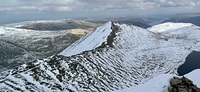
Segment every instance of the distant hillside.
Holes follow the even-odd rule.
[[[99,26],[99,24],[88,22],[80,20],[72,20],[64,19],[62,20],[51,20],[35,21],[30,21],[18,23],[10,24],[4,26],[6,26],[18,28],[23,29],[38,30],[42,31],[43,30],[56,31],[60,30],[64,30],[77,29],[77,28],[79,29],[83,29],[94,28],[98,26]]]
[[[53,55],[60,52],[61,51],[72,43],[79,39],[79,37],[73,34],[69,33],[68,33],[65,31],[53,32],[55,31],[37,31],[21,29],[14,29],[16,28],[11,29],[6,27],[0,27],[0,31],[4,33],[0,33],[0,72],[3,70],[9,69],[22,64],[32,61],[36,60],[34,59],[42,58]]]
[[[186,23],[190,23],[194,24],[198,26],[200,26],[200,16],[187,16],[185,17],[177,17],[168,19],[163,21],[163,23],[168,22],[175,22],[180,23],[178,22]]]
[[[0,72],[4,70],[10,69],[22,64],[32,61],[36,59],[42,58],[56,54],[57,54],[77,40],[84,35],[98,26],[98,24],[96,23],[92,23],[84,21],[78,20],[47,20],[45,21],[30,21],[18,23],[3,25],[5,26],[0,26]]]

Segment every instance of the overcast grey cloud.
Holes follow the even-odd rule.
[[[159,8],[172,8],[176,7],[181,8],[184,10],[188,8],[189,9],[197,9],[197,6],[198,8],[200,4],[200,0],[0,0],[0,11],[3,12],[11,12],[9,11],[16,12],[29,12],[33,11],[42,12],[59,12],[78,11],[95,11],[114,10],[132,10],[130,9],[137,10],[149,10]]]
[[[142,15],[163,14],[181,13],[194,12],[199,12],[200,4],[200,0],[0,0],[0,16],[3,17],[7,18],[7,16],[15,15],[16,14],[24,16],[28,14],[31,18],[31,15],[40,15],[45,16],[49,15],[49,14],[53,16],[55,13],[62,14],[60,15],[64,14],[63,16],[68,15],[72,17],[76,17],[105,16],[111,16]]]

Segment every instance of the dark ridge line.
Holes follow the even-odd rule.
[[[47,60],[42,59],[44,63],[45,62],[46,62],[51,65],[58,65],[56,64],[60,62],[54,62],[57,61],[62,60],[66,60],[67,63],[68,61],[69,60],[73,58],[75,58],[75,56],[83,56],[81,55],[85,56],[89,54],[91,51],[91,53],[95,53],[99,51],[102,51],[103,48],[112,47],[113,47],[114,38],[116,37],[116,32],[120,31],[120,27],[115,25],[114,24],[112,21],[112,25],[111,27],[112,31],[108,37],[107,36],[107,41],[103,43],[102,44],[102,45],[92,50],[84,51],[82,53],[70,56],[66,56],[68,57],[61,55],[54,55],[47,58]],[[37,63],[39,59],[37,60],[36,60],[32,62],[26,63],[27,66],[25,67],[19,66],[15,68],[17,70],[12,70],[10,74],[10,75],[14,75],[24,72],[31,70],[29,71],[35,71],[31,69],[38,68],[38,65],[42,63],[36,64],[36,61]],[[26,68],[25,70],[21,71],[19,70],[22,68]],[[3,79],[6,79],[7,75],[6,77]],[[3,80],[2,82],[4,82]]]
[[[122,29],[120,27],[114,24],[115,23],[111,21],[111,27],[112,31],[109,36],[108,36],[106,41],[104,42],[99,46],[91,50],[87,50],[82,52],[78,54],[73,55],[69,56],[59,55],[56,56],[70,57],[73,57],[79,55],[87,54],[89,52],[95,53],[97,51],[102,51],[102,49],[109,47],[111,47],[112,49],[114,40],[115,36],[116,38],[116,33],[120,31]]]
[[[114,22],[111,22],[111,27],[112,31],[108,37],[107,38],[106,42],[104,42],[99,46],[95,49],[106,48],[107,46],[112,47],[113,47],[114,38],[116,37],[116,33],[120,31],[120,27],[114,24]]]

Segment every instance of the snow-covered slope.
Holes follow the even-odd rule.
[[[137,86],[131,87],[130,88],[116,91],[113,92],[148,92],[146,91],[151,92],[168,92],[168,88],[170,84],[169,83],[171,82],[169,82],[171,78],[172,78],[177,75],[167,74],[164,74],[157,76],[145,83]],[[186,77],[192,80],[194,83],[195,85],[196,83],[197,87],[200,87],[200,80],[199,76],[200,72],[200,69],[196,69],[198,70],[195,70],[190,73],[185,75],[185,77]]]
[[[89,33],[84,37],[77,41],[66,49],[60,53],[60,55],[69,56],[78,54],[84,51],[91,50],[96,48],[101,45],[101,44],[107,40],[107,38],[112,31],[111,28],[111,22],[107,22],[107,23],[100,27],[99,27],[94,31],[92,31]]]
[[[185,75],[187,77],[193,81],[193,83],[197,85],[197,87],[199,87],[200,89],[200,80],[199,76],[200,72],[200,69],[195,69],[197,70],[194,70],[191,72]]]
[[[75,35],[68,33],[68,31],[40,31],[32,30],[20,29],[9,27],[0,27],[0,72],[4,70],[10,69],[17,66],[28,62],[33,61],[39,58],[43,58],[58,53],[70,45],[74,42],[79,39],[79,37]]]
[[[174,75],[168,74],[163,74],[158,76],[157,76],[145,83],[140,85],[131,87],[126,89],[114,91],[115,92],[148,92],[146,91],[151,92],[168,92],[167,88],[168,89],[170,79],[173,78]]]
[[[184,26],[173,28],[173,31],[165,31],[168,33],[155,33],[146,29],[134,26],[128,25],[108,22],[104,25],[98,28],[93,32],[90,33],[85,37],[76,42],[71,46],[67,49],[60,53],[62,55],[56,55],[42,60],[38,60],[32,63],[25,64],[11,71],[8,76],[0,80],[0,88],[4,90],[25,91],[32,91],[30,90],[39,91],[76,91],[74,92],[82,91],[86,92],[107,91],[112,91],[121,89],[142,84],[156,76],[163,74],[177,74],[177,69],[180,65],[184,63],[185,59],[189,54],[193,50],[199,50],[198,43],[200,40],[197,35],[200,35],[199,27],[195,26]],[[190,33],[190,35],[185,35],[185,33]],[[187,31],[187,28],[192,29]],[[163,29],[167,29],[164,26]],[[173,25],[173,23],[169,25]],[[159,28],[161,27],[157,26]]]
[[[151,30],[149,31],[155,32],[155,29],[161,30],[159,29],[162,28],[162,30],[165,30],[157,33],[159,34],[157,35],[159,38],[164,39],[171,43],[175,44],[184,45],[185,49],[193,50],[198,51],[200,50],[199,48],[200,46],[200,36],[199,38],[200,32],[200,27],[194,25],[189,23],[166,23],[162,24],[159,24],[162,26],[157,25],[147,29]],[[169,24],[172,27],[168,27]],[[174,24],[174,28],[173,26]],[[170,28],[172,29],[169,29]]]
[[[156,33],[165,32],[165,31],[174,30],[180,28],[191,26],[194,24],[188,23],[172,23],[168,22],[168,23],[159,24],[149,28],[147,29],[149,30]]]

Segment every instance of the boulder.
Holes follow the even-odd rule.
[[[191,80],[183,76],[182,78],[177,77],[173,77],[170,81],[170,86],[168,87],[168,91],[171,92],[200,92],[200,88],[199,88],[194,84],[193,83]]]

